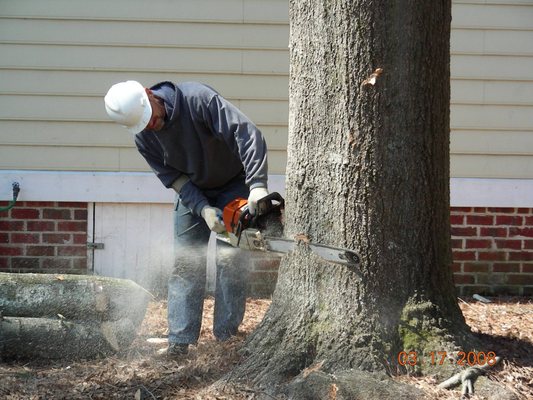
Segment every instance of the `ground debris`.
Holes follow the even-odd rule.
[[[213,300],[209,299],[205,302],[203,327],[200,340],[187,357],[179,361],[168,360],[158,355],[157,351],[166,346],[165,341],[148,342],[148,338],[165,338],[167,334],[166,311],[166,301],[151,302],[137,338],[129,348],[111,357],[94,360],[81,360],[74,362],[48,362],[0,363],[0,398],[8,400],[57,399],[116,399],[249,400],[258,398],[259,393],[250,388],[226,385],[219,387],[212,385],[240,361],[239,351],[245,338],[261,320],[270,303],[266,300],[248,299],[245,321],[238,336],[230,341],[221,343],[216,341],[212,333]],[[483,336],[492,350],[503,359],[501,365],[488,375],[491,380],[498,382],[514,392],[518,398],[533,398],[533,352],[524,351],[524,342],[533,345],[533,303],[531,299],[521,298],[492,298],[492,303],[484,303],[470,299],[463,299],[459,302],[467,322],[473,331]],[[432,376],[420,377],[397,376],[395,380],[413,385],[427,393],[427,399],[461,399],[461,390],[446,390],[437,388],[438,383]],[[330,387],[330,398],[335,399],[337,395],[336,387]],[[473,400],[484,399],[480,393],[469,398]]]
[[[493,351],[497,356],[502,358],[501,365],[489,372],[488,377],[491,381],[498,382],[513,393],[520,399],[533,399],[533,335],[533,302],[531,298],[508,297],[490,298],[491,303],[485,303],[470,299],[459,299],[459,303],[466,321],[472,331],[482,338],[487,347],[486,352]],[[462,399],[461,390],[446,390],[438,387],[439,382],[432,377],[415,377],[399,376],[394,378],[425,390],[428,394],[428,399]],[[480,394],[468,397],[472,400],[481,400],[487,398]]]

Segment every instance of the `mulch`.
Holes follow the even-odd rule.
[[[459,298],[459,304],[467,323],[473,332],[481,337],[486,346],[483,352],[487,355],[490,351],[502,358],[502,362],[491,370],[488,376],[491,380],[498,382],[516,395],[520,399],[533,399],[533,298],[515,298],[501,297],[499,298],[491,298],[491,303],[485,303],[471,298],[465,299]],[[426,391],[429,399],[461,399],[460,387],[452,391],[436,388],[439,383],[433,377],[408,377],[404,376],[395,378],[401,381],[406,382]],[[481,400],[485,398],[475,394],[470,400]],[[474,366],[479,366],[472,359]],[[465,367],[469,366],[466,362]]]
[[[213,390],[212,384],[231,370],[241,360],[238,351],[246,337],[261,320],[271,301],[256,299],[248,299],[246,316],[238,336],[228,342],[217,342],[212,333],[213,299],[207,299],[204,306],[203,327],[198,345],[193,347],[187,357],[178,361],[170,360],[159,353],[166,348],[165,340],[147,340],[153,338],[163,338],[167,335],[166,312],[166,301],[151,302],[137,338],[127,351],[106,358],[91,360],[45,362],[33,360],[0,364],[0,398],[8,400],[61,399],[136,399],[230,400],[255,399],[257,393],[245,388],[226,387]],[[491,303],[484,303],[471,299],[459,299],[459,303],[467,322],[477,334],[484,335],[487,345],[487,351],[493,351],[504,359],[489,375],[490,379],[500,382],[522,399],[533,399],[533,302],[531,298],[493,298]],[[411,384],[425,391],[428,399],[461,399],[459,390],[448,391],[436,388],[437,383],[429,377],[400,376],[394,379]],[[471,399],[483,399],[477,395]]]

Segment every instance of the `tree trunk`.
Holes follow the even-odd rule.
[[[303,1],[290,0],[290,103],[285,236],[305,234],[314,242],[357,250],[361,257],[362,279],[343,266],[326,263],[315,257],[300,243],[298,250],[283,259],[272,304],[261,325],[248,340],[246,347],[247,360],[232,375],[233,379],[245,379],[259,386],[283,391],[302,378],[303,371],[313,365],[328,373],[352,370],[392,372],[397,370],[399,351],[416,352],[418,359],[412,369],[430,368],[430,352],[446,351],[450,356],[459,349],[468,349],[474,341],[457,304],[452,280],[449,217],[449,107],[450,96],[449,49],[451,10],[450,0],[377,2],[369,0]],[[445,365],[432,368],[443,376],[453,366],[447,360]]]
[[[131,343],[143,319],[150,296],[146,290],[130,280],[81,275],[30,274],[0,273],[0,358],[36,358],[91,357],[124,349]]]

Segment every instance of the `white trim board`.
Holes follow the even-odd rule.
[[[0,200],[12,200],[12,182],[19,182],[20,188],[19,201],[60,201],[110,203],[173,203],[175,195],[174,190],[165,188],[155,175],[150,172],[83,172],[6,170],[0,170]],[[285,175],[269,175],[269,191],[279,191],[283,196],[285,190]]]
[[[19,182],[21,190],[19,196],[19,201],[67,201],[115,203],[171,203],[175,200],[173,190],[165,188],[152,172],[84,172],[5,170],[0,170],[0,200],[12,200],[12,182]],[[527,179],[508,179],[452,178],[450,184],[451,205],[459,207],[463,206],[497,207],[533,207],[533,180]],[[285,175],[269,175],[269,190],[280,192],[283,196],[285,192]]]
[[[533,181],[532,179],[470,178],[452,178],[450,182],[450,200],[451,206],[462,207],[518,207],[533,208]]]

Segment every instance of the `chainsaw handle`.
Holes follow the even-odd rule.
[[[257,201],[256,212],[253,216],[250,214],[248,208],[243,214],[243,219],[248,220],[247,226],[256,228],[258,226],[258,222],[263,215],[270,213],[272,209],[276,207],[282,209],[284,208],[284,200],[282,196],[277,192],[273,192],[262,198]],[[276,205],[273,203],[275,202],[279,203]]]
[[[273,192],[258,200],[256,208],[257,210],[254,218],[258,216],[262,215],[269,211],[272,207],[272,201],[277,201],[282,209],[284,205],[284,200],[282,196],[277,192]]]
[[[257,201],[256,211],[255,215],[251,215],[248,206],[244,208],[240,216],[239,221],[237,232],[238,232],[237,236],[239,236],[243,226],[246,227],[255,227],[257,224],[257,220],[262,216],[269,213],[274,206],[273,201],[278,202],[280,208],[284,208],[284,200],[282,196],[277,192],[272,192]]]

